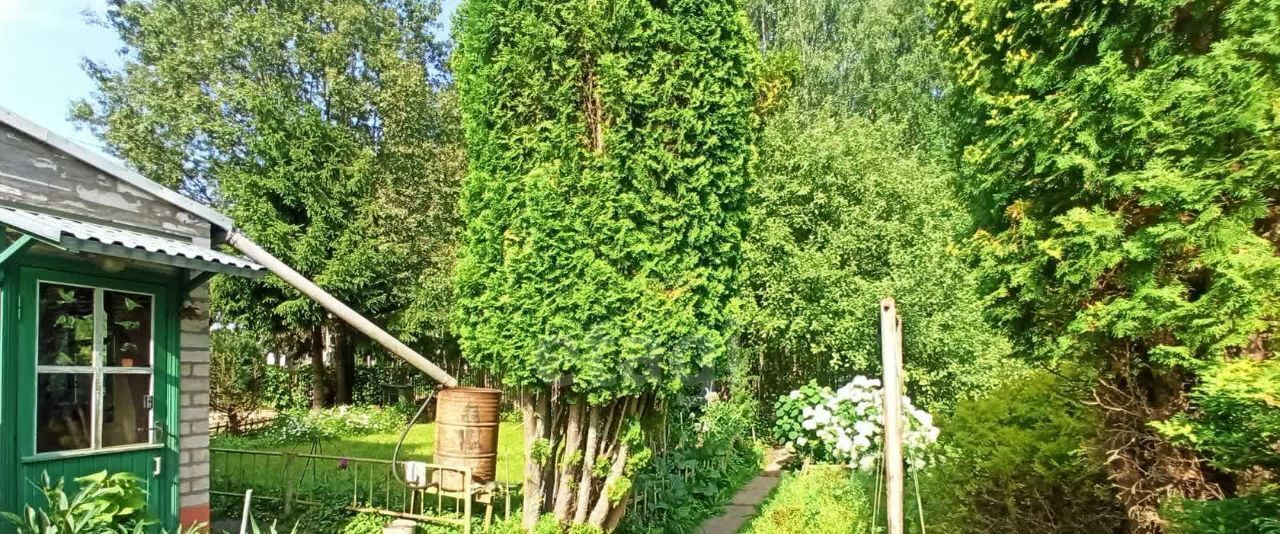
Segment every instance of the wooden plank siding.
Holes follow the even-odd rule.
[[[150,193],[103,172],[4,123],[0,123],[0,204],[146,233],[168,236],[208,246],[211,223]]]

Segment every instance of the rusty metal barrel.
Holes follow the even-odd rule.
[[[472,468],[473,483],[484,484],[495,480],[500,413],[501,391],[494,389],[467,387],[454,387],[441,390],[437,397],[436,418],[435,463],[454,468]],[[460,491],[464,489],[464,478],[458,471],[439,471],[434,479],[446,491]]]

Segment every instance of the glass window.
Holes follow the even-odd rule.
[[[84,449],[91,447],[92,425],[92,391],[93,375],[86,373],[51,373],[38,375],[36,430],[37,452],[46,452]]]
[[[74,366],[92,366],[94,320],[94,290],[89,288],[50,284],[41,284],[39,318],[39,365]]]
[[[153,438],[152,373],[154,315],[151,295],[41,282],[39,288],[37,347],[36,453],[105,448],[150,443]]]
[[[151,376],[146,374],[105,374],[102,420],[102,446],[107,447],[145,443],[149,442],[150,420],[150,408],[145,404],[151,389]]]
[[[131,294],[112,291],[103,291],[107,333],[105,366],[118,367],[149,367],[151,363],[152,333],[151,313],[152,299],[150,295]]]

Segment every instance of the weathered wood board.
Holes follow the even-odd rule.
[[[0,204],[152,234],[161,234],[198,243],[207,243],[210,233],[210,224],[201,218],[96,168],[5,124],[0,123]]]

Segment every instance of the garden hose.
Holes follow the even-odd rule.
[[[436,390],[431,389],[415,414],[407,423],[401,433],[396,443],[390,463],[390,468],[395,479],[406,488],[413,488],[410,482],[397,470],[398,456],[404,442],[411,429],[415,426],[422,415],[434,397]]]

